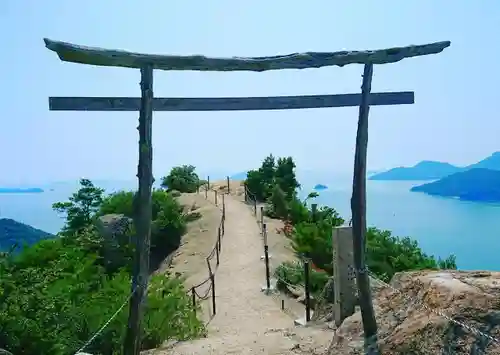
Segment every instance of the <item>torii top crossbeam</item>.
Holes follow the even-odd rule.
[[[125,51],[83,46],[44,38],[44,42],[47,48],[57,53],[62,61],[101,66],[140,68],[150,64],[154,69],[167,70],[220,71],[250,71],[259,72],[271,70],[317,68],[328,66],[343,66],[349,64],[384,64],[398,62],[405,58],[439,53],[451,45],[450,41],[444,41],[421,45],[414,45],[377,50],[297,53],[279,56],[218,58],[199,55],[184,56],[178,55],[163,55],[145,54]]]

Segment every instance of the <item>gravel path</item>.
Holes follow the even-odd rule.
[[[265,265],[260,259],[263,249],[258,227],[249,208],[233,196],[226,196],[226,214],[225,235],[223,240],[221,257],[215,280],[217,313],[208,326],[208,337],[188,342],[178,343],[172,348],[159,351],[155,354],[292,354],[303,353],[299,344],[318,343],[310,337],[314,333],[321,333],[322,337],[328,340],[332,334],[312,328],[294,329],[293,319],[283,312],[272,298],[260,291],[265,282]]]

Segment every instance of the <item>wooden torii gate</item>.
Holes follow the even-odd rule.
[[[338,107],[359,106],[359,113],[354,164],[353,191],[351,201],[354,253],[365,338],[371,343],[375,340],[377,330],[370,291],[369,279],[365,265],[366,193],[366,167],[369,106],[414,104],[414,92],[393,92],[371,93],[371,83],[374,64],[394,63],[406,58],[440,53],[452,43],[445,41],[428,44],[367,51],[311,52],[269,57],[254,57],[212,58],[199,55],[184,56],[144,54],[76,45],[69,43],[44,39],[47,48],[57,53],[62,61],[101,66],[123,67],[141,69],[141,97],[49,97],[49,109],[55,111],[139,111],[139,153],[135,227],[137,232],[135,265],[129,313],[129,324],[123,353],[137,355],[140,349],[142,306],[148,283],[151,220],[152,164],[152,121],[153,111],[216,111],[239,110],[269,110]],[[194,98],[153,98],[153,70],[236,71],[250,71],[259,72],[272,70],[316,68],[327,66],[343,66],[349,64],[364,64],[361,94],[258,97]]]

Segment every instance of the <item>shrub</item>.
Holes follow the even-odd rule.
[[[293,225],[293,231],[291,235],[286,233],[292,240],[292,246],[298,256],[309,258],[319,268],[326,271],[326,275],[320,276],[323,281],[334,272],[332,262],[333,256],[332,233],[332,227],[343,225],[344,221],[341,217],[333,208],[325,206],[318,209],[314,215],[307,205],[307,201],[318,196],[316,192],[311,193],[303,202],[296,197],[296,192],[300,185],[296,180],[294,171],[295,165],[292,158],[279,158],[276,164],[274,157],[270,155],[264,161],[260,169],[249,171],[245,184],[256,196],[259,201],[267,201],[266,212],[268,216],[285,220],[288,226]],[[436,258],[423,252],[419,247],[417,242],[407,237],[403,238],[393,237],[390,231],[384,231],[374,228],[369,228],[366,235],[367,243],[366,264],[377,276],[385,281],[389,281],[396,272],[421,269],[456,269],[456,261],[453,254],[445,259]],[[286,273],[284,265],[278,272],[289,283],[301,282],[303,278],[303,271],[291,272]]]
[[[98,262],[99,256],[93,253],[75,239],[68,237],[42,241],[32,247],[24,249],[20,254],[2,259],[2,275],[0,285],[0,343],[7,350],[17,355],[46,354],[62,355],[76,352],[119,308],[128,298],[131,291],[130,274],[125,270],[119,270],[111,275],[106,274]],[[181,281],[162,275],[152,277],[146,305],[144,320],[145,331],[142,339],[144,348],[156,347],[169,338],[184,339],[197,336],[204,331],[201,323],[197,320],[192,308],[190,299],[183,287]],[[85,350],[88,352],[105,354],[120,353],[127,326],[128,308],[124,307],[117,316]]]
[[[305,280],[304,277],[304,265],[300,262],[285,262],[277,267],[274,273],[277,280],[277,288],[283,290],[286,288],[284,281],[292,285],[304,285]],[[328,281],[329,275],[324,272],[320,272],[310,268],[309,278],[310,290],[311,294],[317,295],[321,292]]]
[[[187,221],[183,212],[183,208],[173,196],[171,193],[163,190],[154,190],[152,194],[152,217],[151,240],[151,263],[152,269],[169,254],[178,248],[180,244],[182,235],[185,233]],[[112,214],[122,214],[130,218],[134,218],[134,197],[136,193],[132,191],[120,191],[105,197],[98,213],[99,215]]]
[[[275,157],[272,154],[265,158],[261,166],[258,170],[251,170],[247,172],[247,177],[245,181],[245,185],[258,201],[263,202],[267,201],[272,195],[275,188],[278,185],[285,195],[287,200],[290,200],[294,198],[296,194],[296,189],[300,187],[296,179],[294,170],[295,166],[292,157],[280,158],[276,161]]]
[[[191,165],[184,165],[182,166],[174,167],[166,177],[163,177],[161,185],[169,190],[177,190],[182,193],[191,193],[196,192],[200,184],[200,180],[198,176],[195,171],[195,167]]]

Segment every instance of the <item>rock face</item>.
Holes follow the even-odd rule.
[[[121,214],[108,214],[98,218],[96,226],[100,234],[108,241],[120,244],[124,242],[127,243],[131,242],[128,238],[129,232],[131,229],[133,224],[133,220]]]
[[[394,289],[387,287],[378,290],[373,296],[378,328],[378,336],[381,354],[390,355],[471,354],[483,355],[500,354],[500,272],[478,271],[474,272],[442,271],[420,271],[418,272],[396,274],[391,283]],[[328,354],[363,354],[363,330],[360,311],[347,318],[338,329]],[[467,327],[481,331],[484,336],[467,329]]]
[[[105,241],[105,247],[103,251],[103,255],[109,267],[113,268],[122,266],[126,264],[127,254],[127,249],[122,247],[132,243],[131,237],[132,233],[131,232],[133,225],[133,220],[121,214],[108,214],[98,218],[96,225],[98,231]]]

